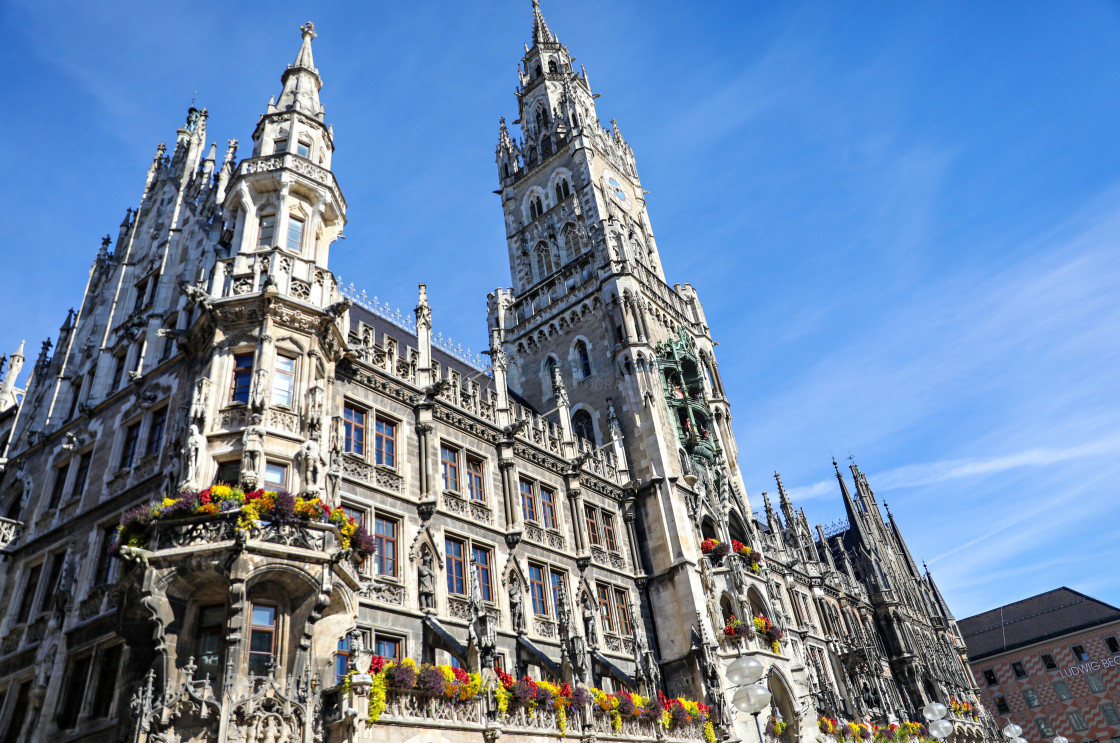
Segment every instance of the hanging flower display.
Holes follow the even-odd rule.
[[[787,723],[778,719],[774,716],[770,716],[765,731],[768,736],[776,738],[782,736],[787,727]]]
[[[781,629],[773,624],[769,619],[762,615],[758,615],[753,618],[754,627],[757,634],[766,638],[770,641],[772,649],[774,653],[779,653],[780,649],[780,641],[783,637],[783,633]]]
[[[732,539],[732,551],[743,558],[749,570],[757,574],[760,570],[762,557],[760,552],[737,540]]]
[[[720,543],[718,540],[709,538],[702,541],[701,546],[701,550],[703,554],[711,554]]]
[[[723,630],[725,636],[730,638],[751,637],[754,633],[754,627],[752,622],[744,622],[732,616]]]
[[[316,497],[308,498],[294,497],[285,490],[267,491],[260,489],[248,492],[225,485],[216,485],[200,492],[189,491],[182,493],[176,498],[164,498],[160,503],[134,507],[123,515],[109,549],[111,554],[119,556],[121,547],[144,548],[147,544],[152,523],[194,516],[209,516],[237,513],[239,529],[260,528],[263,521],[276,526],[300,522],[331,524],[339,530],[341,549],[351,549],[362,559],[374,554],[375,542],[363,526],[339,508],[333,509]]]

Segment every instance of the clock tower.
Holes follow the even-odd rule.
[[[673,695],[705,693],[716,704],[721,686],[714,644],[728,610],[741,618],[765,610],[766,583],[752,574],[739,575],[720,593],[700,552],[705,538],[759,547],[737,460],[738,454],[710,333],[699,299],[690,284],[667,284],[634,155],[615,121],[601,124],[587,70],[574,68],[572,55],[551,30],[534,0],[532,38],[518,67],[518,139],[502,118],[496,156],[512,286],[489,294],[489,320],[493,342],[501,342],[509,387],[549,418],[570,414],[571,430],[586,440],[580,449],[612,448],[628,469],[631,495],[622,510],[643,551],[640,577],[650,600],[642,602],[653,645],[658,649],[668,691]],[[552,379],[558,369],[567,398],[560,402]]]

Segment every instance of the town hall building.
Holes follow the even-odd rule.
[[[634,153],[614,121],[602,124],[589,80],[533,2],[531,36],[519,65],[515,132],[501,119],[495,170],[511,281],[484,297],[489,346],[484,359],[440,343],[433,329],[443,308],[420,284],[414,311],[404,315],[337,281],[329,256],[349,217],[343,189],[332,169],[335,130],[324,114],[311,22],[246,145],[209,142],[206,109],[191,108],[170,145],[159,144],[138,201],[96,251],[84,296],[26,367],[23,346],[7,359],[0,393],[0,707],[0,741],[322,741],[532,739],[815,741],[833,719],[883,741],[930,702],[949,704],[955,741],[996,740],[999,732],[979,704],[963,638],[930,573],[914,562],[897,524],[857,465],[834,468],[848,521],[827,531],[794,506],[780,479],[751,506],[712,335],[696,288],[670,281],[654,234]],[[761,660],[772,699],[760,722],[734,710],[728,665],[742,656]]]

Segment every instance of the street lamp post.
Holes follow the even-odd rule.
[[[951,721],[943,719],[947,713],[947,708],[941,703],[933,702],[925,706],[922,711],[923,716],[928,722],[928,729],[931,736],[939,740],[943,740],[949,737],[954,732],[954,725]]]
[[[764,664],[756,658],[740,656],[730,663],[725,672],[730,685],[739,687],[732,697],[732,703],[735,708],[754,717],[759,738],[759,743],[764,743],[761,726],[758,718],[763,709],[770,703],[772,695],[768,688],[760,682],[765,672]]]
[[[1002,733],[1006,739],[1011,743],[1028,743],[1025,738],[1021,737],[1022,732],[1022,728],[1013,722],[1009,721],[1007,725],[1002,729]],[[1069,743],[1068,739],[1059,736],[1054,739],[1053,743]]]

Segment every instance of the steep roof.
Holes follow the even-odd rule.
[[[969,649],[969,660],[976,660],[1115,621],[1120,621],[1120,609],[1066,587],[1062,587],[960,620],[958,624]]]

